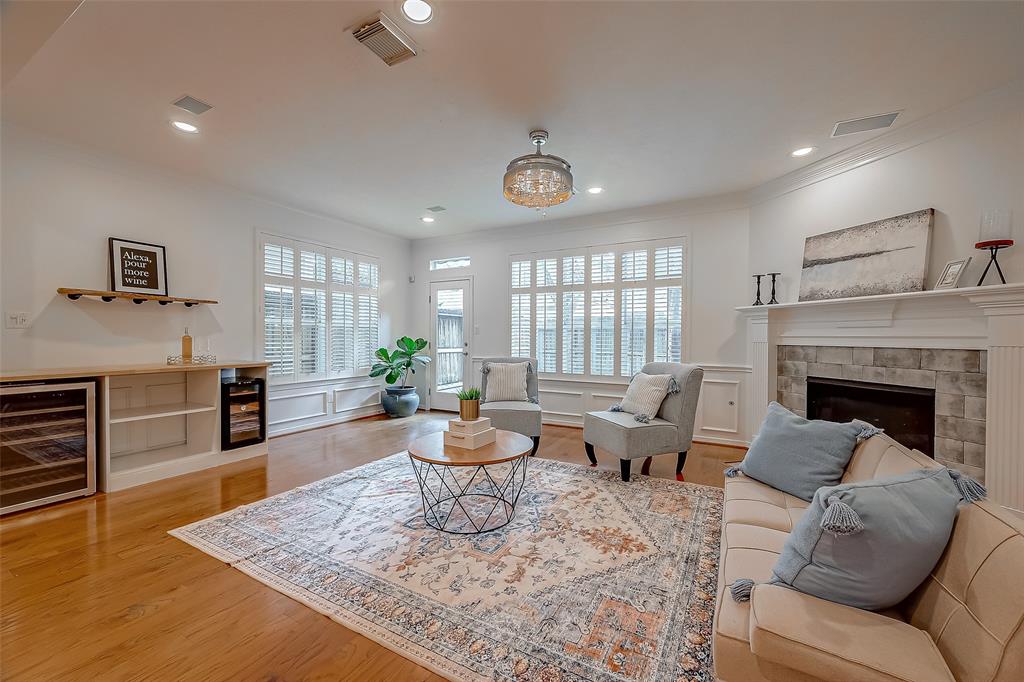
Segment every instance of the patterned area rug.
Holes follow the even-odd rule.
[[[534,458],[529,461],[525,488],[510,524],[479,535],[454,535],[438,531],[424,524],[420,494],[408,455],[402,453],[175,530],[171,534],[451,680],[638,681],[712,681],[711,632],[717,575],[723,492],[717,488],[639,476],[624,484],[617,475],[580,466]]]

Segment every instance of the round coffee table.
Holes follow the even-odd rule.
[[[497,429],[495,442],[471,450],[445,445],[442,431],[419,438],[410,444],[408,451],[420,489],[425,522],[436,530],[460,534],[476,534],[501,528],[512,520],[516,504],[525,484],[528,456],[533,447],[533,439],[514,432]]]

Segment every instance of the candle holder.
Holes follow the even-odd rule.
[[[757,306],[765,305],[764,304],[761,299],[761,280],[764,275],[760,274],[753,275],[756,281],[756,296],[755,300],[752,305]]]
[[[765,273],[771,276],[771,297],[768,303],[770,305],[779,303],[776,296],[776,285],[777,277],[781,275],[781,272],[774,272],[770,273]]]

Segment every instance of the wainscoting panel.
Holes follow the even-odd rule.
[[[268,432],[272,436],[319,427],[381,413],[381,397],[382,385],[364,377],[306,382],[297,384],[271,385],[268,392]]]

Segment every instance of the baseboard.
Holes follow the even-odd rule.
[[[692,439],[694,443],[700,443],[719,446],[736,448],[745,450],[749,448],[749,442],[737,439],[720,438],[714,437],[702,436],[700,437],[695,437]]]

